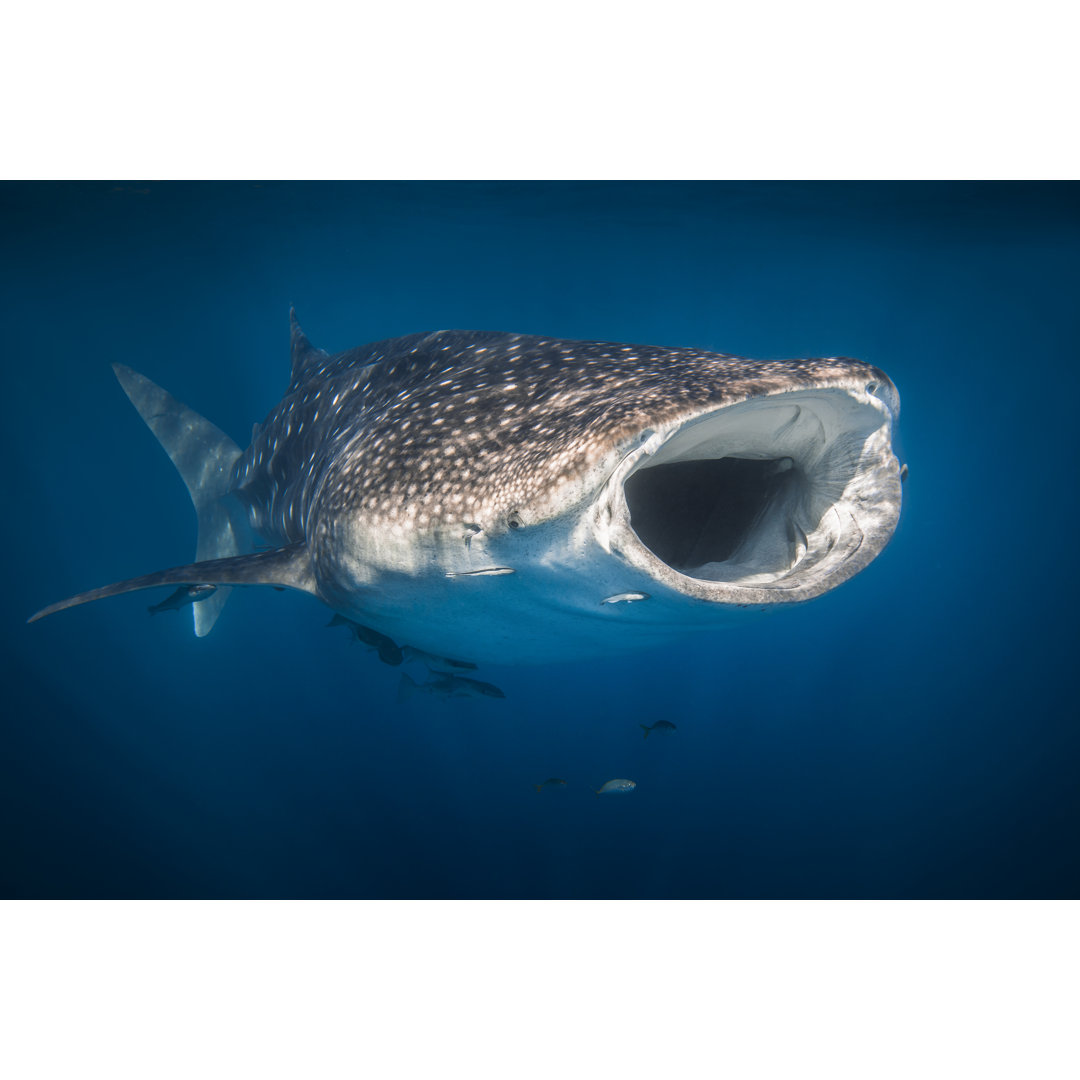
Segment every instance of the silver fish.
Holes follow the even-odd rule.
[[[451,572],[447,572],[445,576],[449,578],[476,577],[501,576],[515,573],[514,569],[507,567],[494,566],[485,568],[473,570]]]
[[[623,778],[618,778],[607,781],[594,793],[598,795],[617,794],[624,794],[633,791],[637,785],[635,781]]]

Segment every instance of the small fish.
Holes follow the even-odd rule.
[[[900,468],[899,477],[902,482],[906,481],[909,472],[908,466],[905,462]]]
[[[658,720],[652,725],[638,724],[644,731],[644,738],[647,738],[651,731],[664,735],[670,735],[676,731],[676,725],[665,720]]]
[[[598,795],[607,794],[617,794],[628,793],[634,790],[637,786],[635,781],[623,778],[618,778],[607,781],[602,787],[594,793]]]
[[[397,697],[399,703],[403,702],[418,692],[446,698],[467,698],[480,697],[505,698],[505,693],[494,685],[478,680],[456,675],[443,675],[436,679],[419,684],[407,674],[403,674],[399,686]]]
[[[624,592],[608,597],[601,601],[601,604],[616,604],[622,602],[628,603],[650,599],[650,594],[642,592]]]
[[[448,572],[444,575],[448,578],[469,577],[506,575],[515,573],[514,569],[507,567],[491,567],[476,570],[457,572]]]
[[[355,639],[375,649],[381,661],[392,666],[400,665],[404,659],[402,651],[392,639],[372,629],[359,624],[352,620],[335,613],[327,627],[344,626],[348,628]]]
[[[541,783],[533,785],[538,793],[545,787],[566,787],[567,783],[565,780],[557,778],[548,778]]]
[[[462,670],[476,670],[477,665],[471,662],[439,656],[405,644],[401,649],[406,664],[416,660],[422,661],[431,672],[447,673]]]
[[[151,615],[166,611],[174,610],[178,611],[187,606],[203,601],[217,591],[217,586],[208,584],[194,584],[190,585],[182,585],[178,588],[164,600],[157,604],[149,606],[147,610]]]

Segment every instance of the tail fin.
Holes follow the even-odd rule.
[[[403,673],[399,685],[397,693],[397,700],[399,704],[404,702],[413,695],[419,686],[408,674]]]
[[[638,724],[644,731],[644,738],[647,739],[650,729],[649,727],[643,724]]]
[[[539,793],[542,791],[543,785],[541,784],[535,784],[534,786],[537,793]]]
[[[239,538],[224,498],[228,494],[232,470],[242,451],[227,435],[150,380],[124,365],[115,363],[113,369],[124,391],[177,468],[190,494],[198,519],[197,562],[233,557],[240,553]],[[195,634],[201,638],[210,632],[230,592],[229,588],[219,588],[216,594],[193,606]]]

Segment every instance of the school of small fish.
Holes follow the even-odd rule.
[[[346,627],[353,639],[376,653],[382,662],[392,666],[397,666],[418,661],[425,666],[431,678],[419,683],[406,673],[402,674],[397,693],[397,702],[403,703],[418,694],[442,698],[505,698],[505,693],[493,684],[459,674],[463,671],[475,671],[478,666],[474,662],[439,656],[409,645],[399,645],[385,635],[339,614],[334,614],[327,627]],[[217,590],[215,585],[183,585],[161,602],[147,608],[151,615],[170,610],[178,611],[207,598]],[[625,778],[613,778],[594,790],[595,795],[627,794],[637,789],[636,781]],[[646,739],[650,733],[670,735],[676,731],[676,725],[662,718],[650,725],[640,724]],[[533,785],[538,794],[546,788],[567,788],[568,782],[564,779],[551,777]],[[647,598],[645,594],[626,593],[607,598],[603,603],[631,602]],[[512,573],[500,567],[478,573]]]

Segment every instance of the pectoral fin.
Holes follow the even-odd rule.
[[[265,585],[290,588],[318,595],[306,542],[302,542],[266,552],[204,561],[159,571],[89,591],[48,606],[31,616],[27,621],[33,622],[62,610],[100,599],[159,586],[187,584],[206,584],[240,586]]]

